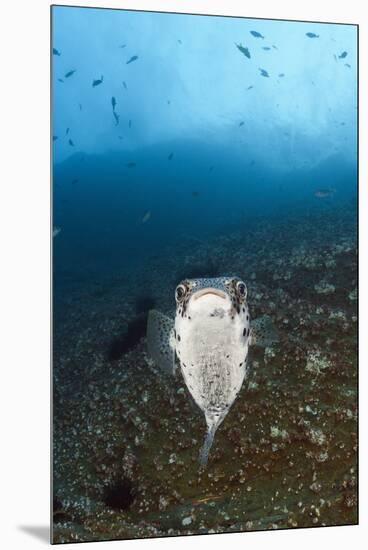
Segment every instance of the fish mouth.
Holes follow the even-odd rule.
[[[227,296],[226,293],[218,289],[209,287],[209,288],[202,289],[197,291],[193,294],[193,300],[196,300],[205,295],[209,294],[217,296],[225,300],[226,300]]]

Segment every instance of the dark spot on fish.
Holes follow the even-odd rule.
[[[177,338],[180,343],[181,339],[180,334],[178,334],[177,337]]]
[[[246,332],[246,328],[244,328],[243,331],[243,336],[245,336]]]

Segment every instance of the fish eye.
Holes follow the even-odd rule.
[[[182,301],[185,296],[186,292],[186,288],[183,284],[179,284],[176,288],[175,295],[177,303],[178,302]]]
[[[238,292],[240,296],[245,297],[247,292],[246,286],[242,281],[238,281],[236,287]]]

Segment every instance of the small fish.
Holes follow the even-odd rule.
[[[248,86],[247,90],[249,90],[253,88],[255,86],[251,85],[249,86]]]
[[[250,53],[248,49],[248,48],[242,46],[242,44],[237,44],[235,43],[236,46],[241,53],[245,56],[250,59],[251,57]]]
[[[125,81],[122,82],[122,83],[125,89],[127,90],[127,85]]]
[[[132,56],[126,63],[127,64],[129,64],[137,60],[138,58],[138,56],[136,55]]]
[[[347,57],[348,53],[347,51],[343,51],[338,57],[339,59],[343,59]]]
[[[349,68],[351,68],[351,65],[347,63],[344,64],[344,65]]]
[[[53,55],[60,56],[61,54],[62,53],[55,48],[53,48]]]
[[[126,47],[126,44],[122,44],[124,45],[121,45],[118,47],[122,49]]]
[[[242,121],[239,123],[239,127],[243,126],[244,125],[244,121]]]
[[[59,227],[54,227],[53,230],[53,238],[57,236],[61,231],[61,228]]]
[[[261,76],[268,77],[269,77],[269,75],[267,71],[261,68],[259,68],[259,69]]]
[[[63,83],[65,81],[63,79],[59,78],[58,77],[58,81]]]
[[[254,30],[250,31],[250,34],[255,37],[257,38],[261,38],[264,39],[264,36],[260,33],[257,31],[252,31]]]
[[[314,196],[318,198],[325,198],[332,197],[334,194],[336,190],[331,188],[332,189],[320,189],[316,191],[315,190]]]
[[[113,110],[114,112],[115,110],[116,104],[116,100],[114,96],[111,98],[111,102]]]
[[[77,70],[71,70],[67,72],[64,76],[66,78],[68,78],[72,76],[76,71]]]
[[[115,119],[116,125],[116,127],[119,123],[120,115],[119,115],[114,111],[113,110],[113,115]]]
[[[122,140],[123,138],[124,137],[119,135],[118,138],[118,139]]]
[[[182,44],[182,42],[179,38],[178,40],[178,43],[181,44]]]
[[[319,38],[319,35],[316,34],[312,32],[308,32],[307,34],[306,32],[306,36],[310,38]]]
[[[125,165],[129,168],[131,168],[136,167],[136,163],[134,162],[130,162]]]
[[[251,322],[248,308],[246,284],[237,277],[221,277],[201,279],[184,279],[175,289],[176,313],[174,320],[156,310],[149,310],[147,327],[147,346],[149,355],[160,368],[169,374],[175,374],[176,365],[175,356],[179,364],[184,381],[195,402],[204,414],[207,426],[207,433],[199,457],[201,466],[206,465],[216,431],[225,418],[236,398],[249,372],[247,366],[249,345],[269,346],[278,341],[278,337],[273,327],[271,317],[265,316]]]
[[[151,211],[149,210],[147,210],[144,214],[141,221],[142,224],[146,223],[151,217]]]
[[[173,151],[172,153],[170,153],[169,157],[168,155],[168,160],[172,160],[173,156]]]
[[[167,100],[167,104],[170,105],[171,103],[171,101],[169,100]]]
[[[83,104],[79,103],[79,110],[82,111],[82,105]]]
[[[279,75],[278,73],[278,77],[282,78],[286,75],[284,73],[280,73]]]
[[[53,137],[53,141],[56,141],[58,138],[58,136],[54,135]]]
[[[132,122],[133,121],[129,120],[128,125],[129,128],[133,127],[132,126]]]
[[[74,147],[74,143],[70,138],[68,142],[69,144],[69,145]]]
[[[93,80],[92,85],[92,87],[95,87],[101,84],[102,84],[103,80],[103,76],[102,74],[100,79],[97,79]]]
[[[272,49],[269,47],[262,47],[263,50],[268,51]]]
[[[70,129],[69,126],[66,130],[65,136],[66,135],[68,135]]]
[[[277,50],[279,49],[274,45],[272,45],[272,49],[273,47],[276,51]]]

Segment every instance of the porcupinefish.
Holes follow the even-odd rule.
[[[247,301],[247,286],[239,277],[221,277],[206,279],[185,279],[177,286],[175,291],[176,313],[174,321],[157,310],[150,310],[148,315],[147,336],[148,353],[157,365],[167,372],[174,374],[178,363],[186,385],[195,402],[206,416],[207,432],[200,454],[200,465],[206,465],[216,431],[226,416],[241,388],[247,373],[248,348],[250,344],[269,345],[278,339],[270,318],[265,316],[251,323]]]

